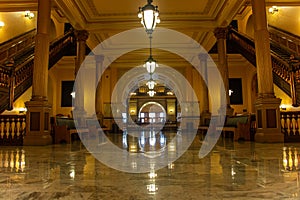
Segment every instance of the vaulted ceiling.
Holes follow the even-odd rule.
[[[214,44],[216,40],[212,31],[218,27],[227,27],[233,19],[243,15],[251,10],[251,0],[183,0],[154,0],[152,5],[157,5],[159,9],[161,22],[158,26],[159,27],[175,30],[188,36],[200,44],[208,51]],[[88,31],[90,35],[87,43],[92,50],[95,47],[100,43],[113,36],[124,31],[142,27],[137,16],[138,8],[143,6],[148,2],[145,0],[113,0],[109,1],[105,0],[52,0],[52,13],[59,21],[68,22],[76,29],[83,29]],[[14,11],[37,10],[37,0],[14,0],[10,1],[4,0],[0,0],[0,11]],[[267,5],[300,5],[299,0],[267,0]]]

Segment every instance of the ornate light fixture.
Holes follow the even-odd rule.
[[[150,33],[149,37],[150,43],[150,54],[149,58],[145,61],[144,67],[146,68],[148,73],[150,73],[150,75],[154,73],[155,69],[158,65],[157,66],[156,60],[153,59],[152,54],[152,36]]]
[[[150,90],[153,90],[156,84],[154,80],[151,78],[146,84]]]
[[[152,34],[152,33],[155,28],[157,23],[160,23],[158,7],[159,6],[155,6],[151,4],[152,2],[152,0],[147,0],[147,4],[145,6],[141,7],[139,7],[139,11],[138,16],[141,20],[141,22],[143,25],[145,29],[148,34]]]
[[[151,98],[152,97],[153,97],[156,92],[153,90],[151,90],[147,92]]]

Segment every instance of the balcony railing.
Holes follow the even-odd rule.
[[[26,116],[24,115],[0,115],[0,146],[8,146],[6,145],[13,146],[18,146],[23,145],[23,137],[25,133],[26,121]]]

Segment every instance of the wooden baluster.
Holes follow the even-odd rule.
[[[16,136],[19,137],[20,135],[20,130],[21,126],[20,117],[17,118],[16,127]]]
[[[297,122],[298,126],[297,133],[300,137],[300,129],[299,131],[300,127],[300,114],[297,114]]]
[[[4,120],[2,117],[0,120],[0,146],[4,145],[3,144],[4,130],[4,124],[5,126],[4,121]]]
[[[291,115],[287,114],[287,121],[286,119],[287,125],[287,135],[290,136],[290,129],[291,123],[290,116]]]
[[[10,125],[9,118],[6,119],[5,128],[4,141],[4,145],[7,145],[9,134],[10,129]]]
[[[296,127],[295,129],[296,125],[295,115],[294,112],[291,116],[292,123],[291,124],[291,130],[293,135],[295,136],[296,134],[295,135],[296,131]]]
[[[26,134],[25,130],[26,132],[26,121],[25,123],[26,118],[25,117],[23,118],[22,119],[21,131],[20,134],[21,132],[20,137],[20,145],[23,145],[23,140],[24,134]]]
[[[11,118],[11,137],[13,141],[15,137],[15,126],[16,128],[15,124],[16,126],[15,119],[16,118]]]
[[[286,135],[285,124],[285,116],[283,112],[282,111],[280,115],[281,117],[280,121],[281,123],[281,129],[284,134],[285,135]]]
[[[298,119],[299,115],[296,113],[294,114],[295,118],[295,135],[298,136],[299,136],[299,117]]]

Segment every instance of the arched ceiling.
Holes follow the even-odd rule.
[[[207,51],[211,49],[216,40],[213,33],[214,28],[228,26],[234,18],[242,15],[251,10],[251,0],[183,0],[153,0],[153,4],[158,6],[160,13],[161,23],[157,26],[175,30],[185,34],[193,39],[203,46]],[[97,0],[52,0],[52,14],[60,21],[71,23],[73,27],[80,30],[83,29],[87,30],[90,34],[87,42],[88,46],[92,49],[105,40],[118,33],[128,30],[141,27],[140,21],[137,16],[138,8],[143,6],[148,2],[145,0],[115,0],[111,1]],[[0,12],[12,11],[37,10],[37,4],[38,0],[0,0]],[[299,0],[266,0],[266,5],[283,5],[288,6],[300,5]],[[145,48],[145,58],[148,52]]]

